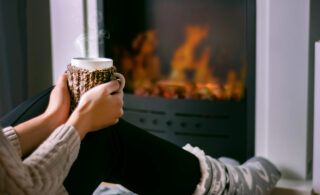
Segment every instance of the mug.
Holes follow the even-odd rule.
[[[116,73],[116,68],[113,64],[113,60],[109,58],[88,58],[78,57],[71,59],[71,64],[67,65],[68,84],[70,92],[71,100],[71,112],[74,110],[83,94],[90,89],[100,84],[105,83],[111,80],[118,80],[120,83],[119,91],[123,90],[125,83],[125,79],[123,75],[117,72]]]

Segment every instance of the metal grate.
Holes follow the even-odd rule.
[[[175,100],[156,97],[144,97],[125,94],[125,113],[123,118],[135,125],[150,132],[151,133],[174,143],[179,146],[183,146],[187,143],[198,146],[203,149],[209,154],[215,157],[224,156],[229,156],[242,161],[246,159],[247,140],[246,119],[246,105],[245,101],[236,102],[228,101],[209,101],[203,100],[199,101],[195,100]]]

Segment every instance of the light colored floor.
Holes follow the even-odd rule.
[[[312,182],[311,180],[307,181],[289,180],[285,179],[281,179],[277,184],[276,188],[275,188],[271,194],[274,195],[314,195],[316,194],[312,192]]]
[[[287,180],[281,179],[275,189],[272,191],[271,195],[320,195],[320,194],[317,194],[312,191],[312,182],[310,181],[297,181]],[[103,182],[99,185],[104,186],[110,187],[112,186],[116,186],[117,184]]]

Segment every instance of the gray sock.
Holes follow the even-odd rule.
[[[220,161],[204,154],[202,150],[196,147],[192,147],[192,146],[188,144],[183,148],[197,156],[199,160],[202,177],[194,193],[194,194],[199,195],[209,195],[214,194],[235,195],[233,194],[242,195],[260,195],[269,194],[276,184],[280,178],[281,174],[279,171],[271,162],[264,158],[260,157],[254,157],[250,159],[241,165],[231,165],[233,164],[237,164],[235,160],[230,161],[229,158],[226,162],[224,158]]]
[[[239,161],[236,160],[228,157],[221,157],[219,158],[218,159],[218,160],[227,165],[238,166],[240,165]]]
[[[269,194],[277,183],[281,176],[280,172],[271,162],[266,159],[262,157],[253,157],[240,166],[234,166],[226,165],[228,173],[230,180],[230,185],[229,189],[226,189],[227,194],[237,194],[241,195],[252,194],[258,195]]]
[[[206,156],[211,164],[212,169],[211,186],[210,182],[206,182],[206,188],[209,189],[207,194],[220,194],[235,195],[233,194],[242,195],[246,195],[250,194],[259,195],[269,194],[275,186],[281,175],[277,168],[270,162],[264,158],[260,157],[254,157],[249,160],[243,164],[239,166],[234,166],[229,164],[225,164],[214,159],[209,156]],[[220,177],[225,175],[225,179]]]

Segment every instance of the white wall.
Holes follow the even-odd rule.
[[[314,96],[315,102],[314,119],[314,157],[313,184],[314,190],[316,193],[320,193],[320,41],[318,41],[316,45],[315,56],[315,83],[314,89],[315,91]]]
[[[86,6],[83,5],[83,0],[50,0],[51,20],[52,46],[53,72],[53,79],[55,83],[58,78],[66,69],[66,65],[70,63],[72,57],[86,57],[85,52],[87,51],[89,57],[98,57],[98,26],[97,5],[97,1],[88,0]],[[87,11],[87,17],[88,21],[87,23],[88,33],[85,37],[84,29],[85,27],[83,17],[84,19],[84,6]],[[88,40],[88,49],[85,48],[85,41]]]
[[[54,84],[60,75],[65,72],[67,64],[69,64],[72,57],[78,57],[83,56],[84,51],[76,45],[77,40],[83,46],[83,41],[81,34],[83,37],[83,9],[82,0],[67,0],[69,1],[61,0],[50,0],[51,23],[52,51],[53,75]]]
[[[88,16],[88,56],[93,57],[99,57],[99,36],[103,36],[102,32],[103,31],[99,32],[98,27],[98,22],[103,22],[103,17],[102,13],[99,13],[99,16],[97,10],[98,10],[97,5],[97,0],[93,1],[92,0],[88,0],[87,6]]]
[[[308,132],[307,128],[308,82],[308,59],[309,17],[309,0],[257,0],[257,69],[256,98],[256,155],[265,156],[275,163],[281,170],[284,178],[299,179],[306,179],[308,166],[307,155],[312,151],[307,151],[307,138]]]

